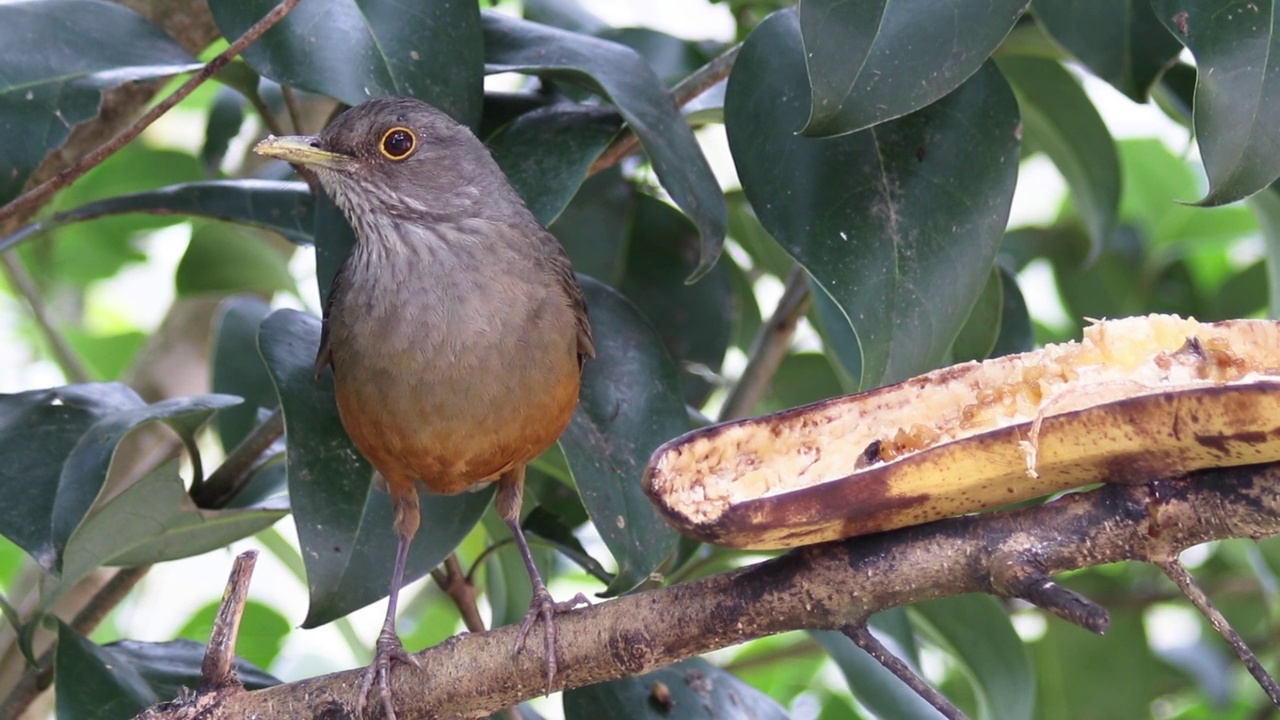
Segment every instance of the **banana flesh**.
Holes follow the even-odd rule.
[[[1094,322],[1081,341],[1048,346],[1037,351],[948,367],[890,386],[746,420],[699,429],[666,443],[655,452],[644,474],[644,489],[668,521],[683,533],[714,544],[747,549],[787,548],[920,524],[945,517],[985,510],[1099,482],[1143,482],[1205,468],[1280,461],[1280,321],[1237,320],[1208,324],[1167,314]]]

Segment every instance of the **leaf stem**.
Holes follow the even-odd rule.
[[[740,43],[730,47],[676,84],[670,92],[674,103],[678,107],[682,107],[727,77],[742,47]],[[586,175],[590,176],[615,165],[623,159],[636,151],[640,145],[639,138],[631,129],[627,129],[608,146],[591,166]]]

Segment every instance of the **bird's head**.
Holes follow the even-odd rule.
[[[415,99],[387,97],[370,100],[344,112],[317,136],[269,136],[256,145],[255,152],[309,168],[327,192],[350,218],[370,212],[401,218],[445,222],[463,217],[484,216],[484,209],[515,194],[483,144],[465,127],[435,108]]]

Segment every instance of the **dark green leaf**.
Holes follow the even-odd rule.
[[[482,99],[483,58],[478,4],[468,2],[376,3],[353,0],[307,0],[244,52],[245,61],[262,75],[280,83],[324,94],[351,105],[382,95],[413,96],[430,103],[473,129],[479,121]],[[275,6],[277,0],[220,0],[209,6],[225,37],[236,38]]]
[[[846,392],[856,392],[861,385],[862,371],[862,355],[859,341],[850,324],[848,318],[829,294],[817,281],[809,277],[810,291],[813,297],[809,318],[822,339],[824,348],[840,383]]]
[[[35,234],[102,217],[130,213],[144,213],[169,216],[192,215],[238,223],[278,232],[288,240],[300,244],[312,244],[313,200],[305,183],[246,179],[185,183],[149,191],[117,196],[56,213],[51,217],[23,228],[0,241],[0,252]]]
[[[668,204],[643,193],[634,195],[636,204],[628,248],[625,277],[617,288],[652,322],[669,354],[684,368],[691,366],[719,373],[738,311],[726,264],[722,262],[692,285],[684,281],[697,268],[698,238],[696,230],[687,219]],[[684,400],[691,405],[699,408],[713,388],[700,373],[683,372],[681,376]]]
[[[621,128],[621,120],[615,112],[605,108],[567,103],[559,103],[523,114],[489,141],[494,157],[539,220],[546,226],[554,221],[566,207],[584,181],[592,164]]]
[[[131,663],[119,661],[115,654],[83,637],[60,621],[54,667],[56,677],[67,679],[74,678],[74,682],[58,682],[55,687],[57,720],[127,720],[162,699]]]
[[[549,228],[566,250],[577,272],[594,278],[616,287],[622,280],[626,262],[627,248],[636,207],[636,191],[631,183],[624,181],[619,169],[612,168],[587,179],[564,211]]]
[[[236,446],[258,422],[260,411],[269,410],[277,406],[278,402],[272,382],[257,348],[258,327],[271,311],[267,302],[256,296],[245,295],[229,298],[220,305],[214,321],[214,345],[212,355],[212,390],[244,398],[245,402],[219,414],[215,423],[224,451],[228,452]]]
[[[260,667],[268,667],[278,655],[291,628],[291,622],[276,609],[255,599],[249,599],[245,605],[236,645],[236,653],[246,661]],[[204,605],[191,616],[183,627],[175,633],[177,637],[205,643],[211,636],[221,602],[215,600]]]
[[[116,4],[91,0],[45,0],[38,2],[0,4],[0,27],[4,27],[6,40],[0,48],[0,67],[5,68],[0,80],[0,167],[7,168],[0,178],[0,205],[14,198],[48,151],[63,144],[72,127],[97,116],[103,91],[133,81],[155,79],[199,68],[197,61],[163,31],[133,11]]]
[[[1014,87],[1019,103],[1024,135],[1052,160],[1068,183],[1077,209],[1093,241],[1093,257],[1116,227],[1121,187],[1120,164],[1112,138],[1092,102],[1077,81],[1058,63],[1037,58],[1006,57],[997,62],[1001,71]]]
[[[993,358],[1005,355],[1030,351],[1035,347],[1035,332],[1029,312],[1015,276],[1002,265],[998,263],[997,267],[1002,276],[1002,288],[1003,304],[1000,329],[995,345],[989,354]]]
[[[701,239],[697,276],[709,270],[719,256],[727,224],[724,201],[717,182],[688,125],[682,119],[654,71],[637,52],[618,44],[488,12],[484,14],[486,68],[488,72],[526,72],[573,81],[610,98],[649,154],[655,173],[675,202],[697,225]]]
[[[52,519],[64,462],[81,439],[96,423],[115,414],[143,406],[144,402],[133,390],[123,385],[111,383],[76,385],[0,396],[0,456],[6,459],[0,466],[0,495],[6,499],[0,506],[0,533],[27,552],[45,568],[51,570],[56,566],[58,545],[54,539]]]
[[[927,626],[928,636],[960,663],[978,698],[981,717],[991,720],[1022,720],[1031,716],[1035,705],[1035,679],[1028,651],[1014,630],[1008,616],[996,600],[990,596],[971,594],[914,604],[908,611]]]
[[[1152,85],[1164,70],[1175,61],[1181,49],[1178,43],[1161,25],[1148,0],[1034,0],[1032,8],[1040,23],[1050,35],[1095,74],[1137,103],[1145,103]]]
[[[268,297],[278,291],[296,292],[286,257],[270,246],[262,239],[230,225],[215,223],[198,224],[174,276],[178,295],[195,295],[205,293],[228,294],[242,292],[257,293]]]
[[[643,56],[665,85],[672,86],[712,60],[713,50],[705,43],[696,43],[645,27],[609,28],[594,33],[597,37],[619,43],[633,49]]]
[[[740,189],[726,193],[726,200],[729,210],[729,234],[751,257],[754,265],[780,279],[786,278],[794,262],[791,256],[768,232],[761,224],[745,195]]]
[[[579,408],[559,441],[587,510],[618,565],[618,574],[605,593],[611,595],[626,592],[648,578],[674,548],[677,535],[662,519],[642,491],[639,480],[647,460],[658,445],[690,429],[687,414],[679,395],[676,369],[662,347],[659,337],[632,305],[604,285],[580,276],[593,323],[597,356],[585,365]]]
[[[156,702],[174,699],[184,690],[199,686],[205,645],[189,640],[156,643],[125,641],[99,646],[59,622],[58,642],[55,660],[55,675],[66,680],[56,684],[57,717],[61,720],[126,720]],[[252,690],[277,685],[280,681],[244,660],[236,658],[233,669],[246,688]]]
[[[64,552],[58,588],[45,593],[45,604],[102,565],[131,567],[187,557],[217,549],[269,527],[286,514],[288,509],[283,502],[235,510],[200,510],[195,507],[178,472],[177,460],[162,465],[95,508],[68,539]]]
[[[927,718],[931,720],[940,716],[929,704],[868,654],[859,648],[847,637],[836,631],[809,631],[822,644],[841,671],[857,701],[881,717],[902,719]],[[905,655],[892,639],[881,636],[882,642],[890,642],[890,649],[900,655]],[[914,661],[907,656],[906,660],[914,665]]]
[[[1029,0],[964,0],[942,4],[916,4],[896,2],[843,2],[839,0],[802,0],[799,5],[799,20],[807,77],[812,93],[810,113],[802,131],[806,136],[833,136],[858,131],[923,108],[955,90],[981,67],[1029,5]]]
[[[1007,219],[1017,172],[1016,101],[994,65],[986,66],[946,98],[905,118],[861,132],[827,140],[795,136],[808,110],[807,98],[796,90],[805,86],[805,60],[796,13],[782,10],[756,28],[744,46],[730,79],[726,102],[728,139],[743,186],[764,227],[821,283],[850,321],[861,347],[862,386],[867,388],[917,375],[941,362],[986,282]]]
[[[1194,128],[1210,187],[1208,194],[1197,204],[1210,206],[1226,204],[1256,193],[1280,177],[1280,135],[1274,131],[1274,119],[1280,115],[1280,18],[1271,3],[1257,3],[1246,0],[1152,0],[1152,5],[1161,22],[1195,57],[1198,74],[1195,93]]]
[[[101,419],[84,433],[63,463],[53,505],[51,538],[58,553],[58,571],[62,569],[62,550],[66,547],[74,532],[78,532],[106,479],[117,447],[127,434],[139,426],[156,421],[163,421],[192,447],[194,433],[220,409],[240,403],[240,398],[223,395],[206,395],[168,399],[151,405],[121,410]],[[156,506],[154,513],[167,513],[174,509]]]
[[[575,32],[594,33],[608,27],[604,22],[580,6],[576,0],[526,0],[523,4],[524,13],[526,18],[533,21]]]
[[[648,674],[569,690],[564,693],[565,720],[584,720],[606,717],[624,720],[787,720],[788,714],[774,700],[722,669],[701,658],[693,658]]]
[[[972,309],[953,345],[951,353],[951,363],[985,359],[994,347],[1001,328],[1004,301],[1003,280],[998,267],[993,267],[987,283]]]
[[[317,382],[313,376],[315,352],[319,342],[320,324],[315,317],[284,309],[269,316],[259,328],[259,349],[272,375],[283,408],[288,444],[289,493],[306,569],[311,603],[303,627],[315,627],[387,596],[397,539],[392,528],[392,511],[389,495],[372,487],[373,470],[347,437],[338,415],[330,373]],[[422,529],[411,548],[405,572],[406,584],[428,573],[450,553],[477,522],[492,498],[492,489],[452,496],[428,496],[421,502]]]
[[[236,92],[227,88],[219,89],[210,108],[205,137],[205,142],[200,151],[200,157],[208,174],[215,176],[219,174],[221,165],[231,142],[240,131],[244,120],[244,99]]]

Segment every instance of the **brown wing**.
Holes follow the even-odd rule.
[[[332,281],[329,293],[323,309],[321,335],[314,367],[314,376],[318,380],[327,367],[333,367],[332,351],[330,340],[329,318],[344,275],[345,261]]]
[[[574,314],[577,333],[577,344],[580,368],[586,358],[594,358],[596,353],[591,330],[586,302],[582,289],[576,278],[571,264],[562,246],[548,231],[539,233],[540,240],[547,246],[549,262],[557,280],[569,301]]]

